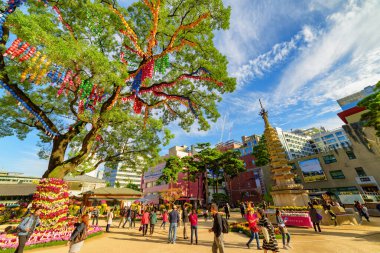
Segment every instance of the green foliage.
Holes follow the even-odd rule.
[[[262,135],[258,144],[258,145],[253,147],[253,155],[255,158],[255,162],[256,166],[261,167],[259,166],[264,166],[268,164],[269,164],[270,160],[269,154],[266,145],[266,141],[264,135]]]
[[[268,203],[273,203],[273,198],[271,194],[267,193],[265,195],[264,193],[263,200],[264,200]]]
[[[215,47],[213,41],[215,30],[228,29],[231,9],[223,6],[222,0],[199,1],[187,0],[161,1],[155,40],[150,40],[149,36],[155,27],[152,13],[143,1],[132,3],[128,8],[122,7],[115,0],[110,8],[111,1],[70,0],[55,2],[49,0],[51,6],[47,9],[41,1],[31,0],[26,3],[27,11],[17,10],[6,19],[4,41],[0,43],[0,79],[11,86],[24,101],[38,113],[53,130],[61,136],[53,141],[47,136],[41,123],[17,106],[17,101],[11,96],[3,94],[0,98],[0,137],[16,135],[22,141],[28,134],[37,132],[41,149],[39,156],[44,159],[49,158],[49,165],[44,177],[63,177],[66,173],[79,174],[89,172],[105,162],[108,167],[121,162],[129,168],[140,168],[145,169],[157,162],[160,145],[166,145],[173,136],[164,126],[171,122],[178,122],[183,129],[188,130],[196,122],[200,129],[205,130],[209,128],[209,121],[216,121],[219,116],[216,105],[221,99],[224,93],[235,90],[235,79],[228,76],[227,69],[227,59]],[[22,72],[30,66],[30,60],[23,63],[16,62],[2,56],[9,36],[8,29],[13,34],[35,47],[53,63],[65,69],[71,69],[81,80],[92,82],[105,91],[106,97],[94,107],[93,114],[88,110],[78,114],[81,93],[74,87],[67,87],[63,95],[57,97],[57,87],[44,78],[39,86],[28,81],[20,82]],[[140,67],[152,58],[158,59],[168,54],[170,63],[165,73],[146,79],[141,89],[148,89],[163,83],[178,82],[175,86],[163,88],[162,92],[177,99],[167,99],[147,93],[140,95],[145,117],[132,113],[133,102],[122,103],[119,98],[133,95],[130,82],[124,81],[131,75],[136,75]],[[189,74],[203,67],[211,72],[210,78],[223,82],[223,86],[218,86],[215,82],[208,80],[191,80],[179,78],[185,74]],[[137,43],[133,44],[130,36],[121,35],[120,30],[126,30],[123,20],[114,12],[113,8],[119,11],[136,35]],[[62,23],[51,7],[55,5],[60,9],[64,23],[72,27],[72,32]],[[184,101],[191,101],[197,116],[193,114]],[[127,65],[120,61],[120,51],[124,52]],[[144,57],[133,52],[138,46],[144,53]],[[153,47],[148,46],[153,41]]]
[[[115,182],[115,187],[118,188],[120,188],[120,182],[118,181]]]
[[[365,107],[369,111],[365,113],[361,116],[361,120],[366,121],[365,125],[368,126],[374,127],[376,131],[376,135],[380,137],[380,80],[376,85],[375,89],[375,93],[372,94],[368,96],[361,101],[360,101],[358,105],[361,106]]]
[[[181,158],[175,156],[171,156],[173,157],[169,157],[166,161],[166,164],[162,171],[162,174],[157,181],[158,184],[167,183],[165,184],[174,183],[178,181],[178,179],[179,173],[183,172],[184,164],[181,159]]]
[[[212,197],[213,201],[219,205],[220,203],[224,203],[228,202],[229,199],[227,195],[223,193],[215,193],[211,195],[213,196]]]
[[[140,190],[139,186],[131,182],[129,182],[125,187],[125,188],[129,188],[137,191],[141,191]]]

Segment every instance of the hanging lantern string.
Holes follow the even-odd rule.
[[[58,16],[59,21],[65,26],[70,33],[71,37],[76,41],[76,37],[74,36],[74,32],[71,26],[63,19],[62,14],[58,7],[55,5],[52,7],[54,11],[55,11]]]
[[[204,73],[209,74],[211,74],[208,70],[202,67],[189,74],[184,74],[180,75],[177,79],[171,82],[167,82],[151,85],[153,86],[147,87],[140,87],[139,92],[139,94],[149,93],[150,92],[157,91],[161,91],[165,88],[169,88],[175,86],[180,81],[185,79],[189,79],[205,81],[212,82],[216,84],[221,87],[222,85],[223,87],[223,83],[214,79],[210,77],[198,76],[194,76],[196,75]]]
[[[132,42],[132,43],[136,49],[136,50],[138,53],[138,54],[143,56],[145,55],[138,44],[138,38],[135,32],[131,28],[127,22],[124,17],[116,8],[111,5],[109,5],[110,10],[114,12],[120,19],[124,26],[126,30],[121,30],[120,32],[125,35],[129,37]]]
[[[153,18],[153,23],[152,28],[148,36],[148,40],[147,38],[148,44],[147,51],[146,51],[148,56],[151,56],[152,54],[152,50],[157,43],[155,36],[156,36],[158,27],[159,14],[160,4],[160,0],[157,0],[155,4],[149,2],[151,1],[147,0],[144,0],[145,6],[146,4],[149,8],[152,14]]]
[[[175,43],[177,38],[181,31],[189,30],[196,27],[197,26],[205,19],[207,19],[210,15],[209,11],[208,12],[201,15],[200,15],[198,19],[188,24],[184,25],[180,25],[177,29],[173,34],[168,45],[164,51],[158,56],[161,57],[166,54],[171,52],[180,50],[181,49],[186,45],[192,46],[192,47],[196,45],[196,43],[183,39],[181,41],[180,45],[175,47],[174,46]]]
[[[142,58],[145,57],[143,56],[145,55],[140,52],[132,48],[125,44],[123,46],[129,51],[137,55]]]
[[[27,0],[8,0],[7,5],[7,6],[3,12],[1,13],[0,14],[0,40],[3,36],[3,24],[5,23],[6,19],[8,16],[9,15],[15,11],[17,7],[21,6]]]
[[[55,138],[59,136],[60,134],[53,131],[40,115],[40,114],[34,111],[22,98],[17,95],[15,91],[11,88],[7,84],[0,80],[0,86],[1,86],[9,92],[18,102],[21,105],[32,115],[40,122],[42,126],[45,131],[46,135],[54,139]]]

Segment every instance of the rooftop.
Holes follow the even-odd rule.
[[[35,184],[0,184],[0,196],[28,196],[34,194],[34,193],[36,190],[37,185]]]
[[[84,192],[83,194],[100,195],[112,195],[131,196],[135,196],[137,195],[142,196],[142,192],[138,191],[128,188],[119,188],[105,187],[101,187],[103,188],[98,188],[91,191]]]
[[[86,175],[70,176],[68,175],[64,177],[65,182],[66,181],[76,181],[83,182],[100,183],[106,183],[106,181],[98,178]]]

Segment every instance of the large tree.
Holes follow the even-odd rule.
[[[18,1],[10,1],[12,6],[7,6],[2,2],[0,10],[5,20],[1,28],[0,83],[11,95],[0,94],[0,137],[14,135],[23,140],[28,133],[37,134],[41,142],[41,157],[49,159],[48,167],[43,177],[62,177],[68,173],[83,173],[94,169],[103,163],[127,162],[130,167],[139,166],[148,167],[158,156],[159,146],[170,138],[169,132],[163,130],[163,126],[171,122],[176,122],[187,131],[194,122],[203,130],[209,129],[208,121],[215,121],[219,116],[216,106],[223,93],[234,91],[236,81],[228,76],[226,58],[215,47],[213,41],[215,30],[228,29],[230,9],[223,6],[222,0],[143,0],[124,8],[115,1],[107,0],[68,0],[46,1],[29,0],[25,3],[27,10],[16,9]],[[6,44],[13,43],[12,33],[19,38],[7,49]]]
[[[270,161],[270,159],[266,144],[266,140],[264,136],[265,135],[262,135],[259,141],[258,145],[253,147],[253,155],[255,158],[255,163],[257,167],[268,165]]]
[[[366,122],[366,126],[370,126],[374,127],[376,131],[376,135],[380,137],[380,80],[376,85],[374,93],[368,96],[361,101],[359,102],[359,106],[361,106],[365,107],[369,111],[362,115],[361,119]]]

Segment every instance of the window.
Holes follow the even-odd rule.
[[[327,140],[326,143],[327,144],[331,144],[336,142],[336,140],[334,139],[329,139],[331,140]]]
[[[338,137],[338,140],[342,142],[347,140],[345,136],[342,136]]]
[[[329,164],[337,162],[337,161],[334,155],[325,155],[327,156],[323,156],[323,161],[324,159],[325,164]]]
[[[333,170],[335,171],[330,171],[330,176],[331,174],[332,179],[345,179],[345,177],[342,171],[343,170]]]
[[[336,132],[335,135],[338,136],[342,136],[343,134],[343,132],[339,131],[340,132]]]
[[[354,153],[352,152],[354,151],[349,150],[347,151],[346,152],[346,153],[349,159],[351,160],[356,159],[356,157]]]
[[[321,138],[324,140],[329,139],[334,137],[334,135],[332,134],[328,134],[330,135],[327,135]]]
[[[361,167],[356,167],[355,169],[357,174],[359,177],[363,177],[367,176],[363,168]]]
[[[252,159],[252,164],[255,165],[255,161],[253,160]]]

